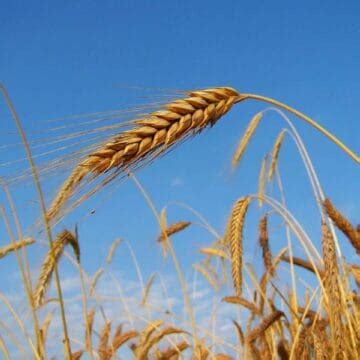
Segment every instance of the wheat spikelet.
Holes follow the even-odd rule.
[[[128,341],[138,336],[138,332],[134,330],[127,331],[129,332],[115,334],[112,343],[112,349],[110,358],[120,347]]]
[[[266,155],[262,161],[261,167],[259,175],[258,184],[258,199],[259,207],[261,208],[263,204],[263,199],[265,192],[265,184],[266,184],[265,180],[265,176],[267,161],[267,157]]]
[[[114,169],[124,170],[137,164],[141,161],[152,156],[154,158],[165,152],[174,144],[188,136],[201,132],[205,127],[214,125],[222,116],[230,110],[234,103],[242,100],[241,95],[234,89],[227,87],[188,92],[188,97],[171,102],[159,110],[133,122],[133,127],[111,138],[96,151],[92,153],[76,167],[60,189],[48,210],[48,218],[52,219],[57,215],[64,204],[72,195],[75,189],[86,176],[91,174],[95,177],[107,171]]]
[[[188,348],[189,348],[189,344],[185,341],[183,341],[173,346],[175,347],[169,347],[161,351],[160,350],[156,352],[155,357],[156,355],[156,360],[177,360],[179,357],[180,353]]]
[[[106,360],[107,358],[108,349],[108,345],[111,328],[111,323],[110,321],[106,321],[101,332],[99,341],[98,350],[99,359],[102,360]]]
[[[91,281],[90,286],[90,296],[92,296],[94,295],[96,286],[100,278],[104,272],[104,270],[103,268],[99,268],[94,275]]]
[[[57,235],[53,243],[53,249],[47,253],[42,265],[36,288],[34,292],[34,306],[39,307],[43,303],[46,290],[49,284],[56,264],[60,259],[66,246],[71,244],[74,249],[78,248],[77,240],[74,234],[67,230],[64,230]]]
[[[191,222],[185,221],[180,221],[173,224],[172,224],[162,231],[163,232],[159,235],[158,240],[160,242],[165,241],[168,237],[185,229],[191,224]]]
[[[30,238],[26,239],[24,239],[18,242],[10,244],[0,248],[0,259],[4,257],[10,253],[21,248],[32,244],[35,243],[35,240]]]
[[[259,123],[263,116],[263,112],[259,112],[253,117],[243,135],[232,158],[232,167],[235,168],[238,164],[242,157],[248,144],[252,137]]]
[[[282,311],[276,310],[264,318],[260,324],[248,334],[246,340],[250,343],[254,341],[260,336],[273,324],[281,318],[284,314]]]
[[[228,256],[223,250],[210,247],[206,247],[208,248],[201,248],[200,251],[203,254],[213,256],[217,256],[223,259],[227,259],[229,258]]]
[[[193,264],[193,268],[197,271],[202,275],[204,276],[204,277],[209,283],[216,292],[217,290],[218,292],[219,288],[217,281],[211,274],[209,270],[209,267],[202,266],[199,264]]]
[[[253,313],[257,315],[261,315],[261,313],[257,307],[252,303],[243,298],[236,296],[227,296],[222,299],[222,301],[233,304],[237,304],[241,305]]]
[[[203,342],[204,341],[201,341],[197,343],[195,347],[192,355],[191,360],[207,360],[210,353],[209,349],[207,348]]]
[[[272,180],[276,170],[277,166],[278,159],[281,147],[285,136],[286,130],[284,130],[286,129],[282,130],[275,141],[271,156],[271,161],[268,174],[268,179],[271,180]]]
[[[141,302],[141,306],[145,306],[145,305],[147,301],[150,290],[153,283],[155,279],[156,274],[155,273],[150,276],[148,281],[143,292],[143,296]]]
[[[148,354],[152,347],[157,344],[166,336],[174,334],[184,333],[185,332],[181,329],[173,327],[168,327],[164,329],[160,330],[154,334],[154,333],[159,327],[162,323],[162,321],[155,321],[147,327],[144,330],[141,334],[140,339],[138,344],[134,346],[133,350],[136,359],[141,360],[148,360]]]
[[[329,317],[331,321],[331,328],[334,345],[334,354],[335,358],[339,357],[342,358],[344,340],[342,330],[341,311],[342,313],[341,296],[338,279],[339,273],[334,239],[327,224],[323,221],[322,226],[322,243],[325,273],[326,274],[324,284],[326,292],[328,296],[329,306]]]
[[[328,215],[335,224],[344,234],[347,237],[358,254],[360,255],[360,231],[353,227],[349,221],[341,214],[341,212],[336,209],[329,199],[325,199],[323,204],[326,211]]]
[[[259,225],[259,243],[262,249],[262,254],[264,266],[267,272],[272,276],[273,276],[275,270],[272,265],[272,256],[271,251],[269,246],[268,227],[267,222],[268,224],[268,219],[266,215],[260,220]]]
[[[250,197],[245,197],[238,200],[235,204],[233,208],[229,219],[225,236],[225,243],[230,249],[231,258],[232,264],[232,273],[233,281],[235,292],[237,296],[241,296],[242,290],[242,235],[245,216],[250,202]]]
[[[122,239],[115,239],[111,245],[107,256],[106,259],[107,264],[110,264],[113,258],[115,252],[120,243],[121,243]]]
[[[223,353],[218,353],[220,354],[216,354],[214,357],[215,360],[233,360],[233,358],[232,357],[228,355]]]
[[[91,342],[92,333],[95,314],[95,309],[91,309],[86,316],[86,321],[85,328],[86,326],[85,333],[85,347],[87,351],[87,352],[91,353],[92,349]]]

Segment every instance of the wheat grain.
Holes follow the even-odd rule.
[[[235,292],[237,296],[241,296],[242,290],[242,235],[245,217],[250,201],[250,197],[245,197],[238,200],[235,204],[232,210],[227,226],[225,237],[225,243],[230,249],[231,258],[232,266],[232,273],[233,281]]]

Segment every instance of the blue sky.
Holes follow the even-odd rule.
[[[127,1],[8,2],[3,4],[0,19],[0,79],[8,88],[31,139],[33,131],[48,127],[46,120],[70,115],[125,108],[145,101],[143,95],[152,95],[152,91],[130,89],[135,86],[165,89],[189,89],[213,86],[232,86],[241,91],[258,93],[279,99],[311,115],[359,154],[360,43],[360,3],[356,1],[339,2],[239,1]],[[256,191],[261,158],[271,149],[274,139],[285,124],[272,115],[264,122],[251,143],[240,167],[233,175],[230,170],[230,159],[238,139],[252,116],[267,106],[250,102],[241,104],[209,131],[187,142],[166,157],[139,172],[139,179],[152,196],[159,209],[170,202],[184,202],[201,212],[221,233],[233,202],[240,196]],[[119,236],[131,241],[146,276],[155,270],[164,271],[169,268],[169,260],[165,266],[155,239],[158,231],[155,221],[139,193],[130,181],[114,187],[114,192],[106,191],[90,204],[98,207],[95,216],[79,224],[84,267],[93,273],[101,264],[112,241]],[[359,167],[328,140],[300,121],[294,120],[310,152],[326,192],[354,223],[359,219]],[[318,217],[302,164],[293,144],[288,139],[285,143],[280,166],[290,207],[312,234],[318,237]],[[211,237],[198,227],[184,235],[180,235],[176,248],[184,268],[193,262],[200,247],[210,243]],[[13,125],[3,102],[0,102],[1,144],[17,142]],[[32,223],[25,214],[36,216],[36,205],[28,199],[24,201],[24,192],[20,187],[13,189],[26,228]],[[259,260],[261,256],[252,245],[256,239],[256,220],[249,222],[249,255]],[[171,206],[169,220],[195,219],[186,211]],[[130,259],[118,256],[119,269],[132,269]],[[10,167],[0,167],[0,176],[7,176]],[[41,259],[37,253],[32,257],[36,267],[40,265]],[[0,149],[5,160],[10,154]],[[276,250],[286,244],[277,243]]]

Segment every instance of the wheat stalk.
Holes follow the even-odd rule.
[[[76,167],[57,193],[47,212],[48,219],[52,219],[57,215],[64,204],[72,195],[75,189],[86,176],[91,174],[95,177],[113,169],[125,170],[132,167],[147,158],[159,156],[166,151],[173,145],[188,136],[201,132],[205,127],[214,125],[222,116],[230,110],[234,103],[241,101],[241,95],[234,89],[227,87],[188,92],[188,97],[171,102],[159,110],[133,122],[133,127],[115,136],[102,145],[98,150],[92,153]]]
[[[66,245],[71,245],[76,253],[78,250],[78,243],[76,238],[72,232],[65,230],[58,234],[56,238],[53,243],[52,249],[49,250],[44,260],[41,268],[40,273],[34,294],[34,306],[39,307],[43,303],[45,294],[49,284],[56,264],[62,255]]]
[[[35,240],[31,238],[27,238],[29,239],[24,239],[18,242],[7,245],[0,248],[0,259],[4,257],[10,253],[14,251],[24,247],[32,244],[35,243]]]
[[[234,287],[236,295],[240,297],[242,292],[242,235],[245,217],[250,201],[250,197],[245,197],[239,199],[235,204],[230,215],[225,236],[225,243],[230,249],[231,258],[232,266],[232,274]]]

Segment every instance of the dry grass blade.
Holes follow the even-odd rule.
[[[0,248],[0,259],[4,257],[10,253],[14,251],[24,247],[32,244],[35,243],[35,240],[31,238],[27,239],[25,239],[21,241],[14,243],[10,244]]]
[[[268,219],[266,215],[260,220],[259,227],[259,243],[261,247],[264,266],[267,272],[272,276],[274,275],[274,269],[272,265],[272,256],[271,251],[269,246],[268,225]]]
[[[316,274],[316,270],[322,278],[324,276],[324,272],[321,268],[317,267],[315,271],[313,264],[308,261],[298,257],[290,257],[286,255],[282,255],[280,259],[290,264],[292,262],[296,265],[305,269],[315,274]]]
[[[155,273],[150,276],[148,281],[143,292],[143,296],[141,302],[141,306],[145,306],[147,301],[150,290],[153,283],[155,279],[156,275]]]
[[[198,343],[194,349],[191,359],[192,360],[207,360],[210,353],[209,349],[205,346],[205,345],[202,341]]]
[[[67,230],[64,230],[58,234],[56,238],[53,243],[53,251],[49,250],[49,252],[47,253],[40,271],[40,275],[37,284],[34,294],[34,303],[35,307],[39,307],[43,303],[45,294],[51,279],[54,269],[55,265],[61,257],[66,246],[70,244],[74,247],[77,242],[77,240],[74,235],[74,234]]]
[[[220,353],[218,355],[217,353],[214,357],[215,360],[232,360],[234,359],[230,356],[226,354]]]
[[[237,304],[241,305],[253,313],[257,315],[261,315],[261,313],[257,307],[252,303],[243,298],[236,296],[229,296],[222,298],[222,301],[233,304]]]
[[[325,273],[326,274],[324,284],[328,299],[328,314],[331,322],[331,326],[334,348],[334,357],[343,357],[343,345],[345,341],[342,330],[342,319],[341,321],[342,307],[341,294],[339,284],[339,271],[337,262],[337,258],[334,239],[330,230],[327,224],[323,221],[322,226],[322,243]]]
[[[115,239],[111,245],[107,256],[106,259],[106,263],[109,264],[111,263],[115,252],[120,243],[121,243],[122,239],[118,238],[120,239]]]
[[[335,224],[344,234],[347,237],[358,254],[360,255],[360,232],[354,227],[351,224],[341,213],[341,212],[336,209],[329,199],[325,199],[323,204],[326,211],[328,215]]]
[[[263,319],[261,323],[246,336],[246,340],[249,344],[250,343],[254,341],[259,337],[273,324],[281,318],[284,314],[282,311],[276,310],[270,314]]]
[[[232,273],[233,281],[235,292],[237,296],[241,296],[242,290],[242,236],[245,217],[250,201],[250,197],[245,197],[238,200],[235,204],[232,210],[227,226],[225,237],[225,243],[230,249],[231,258],[232,266]]]
[[[185,229],[191,224],[191,222],[185,221],[179,221],[169,226],[159,235],[158,240],[160,242],[165,241],[168,237]]]
[[[259,112],[253,117],[243,135],[232,158],[232,167],[235,168],[238,164],[242,157],[248,144],[254,133],[259,123],[263,116],[263,112]]]
[[[275,171],[277,167],[278,159],[281,147],[285,136],[286,131],[285,129],[281,131],[276,140],[272,151],[271,157],[271,161],[268,174],[268,179],[271,180],[272,180],[275,173]]]
[[[92,153],[76,167],[60,189],[48,210],[48,218],[53,219],[73,193],[76,188],[87,175],[99,176],[107,171],[114,169],[124,170],[137,164],[145,159],[154,158],[168,150],[172,145],[189,136],[201,132],[205,127],[214,125],[224,114],[228,112],[235,102],[241,100],[240,94],[234,89],[227,87],[188,92],[187,97],[172,102],[164,106],[163,110],[156,111],[133,122],[133,127],[111,138],[96,151]]]

